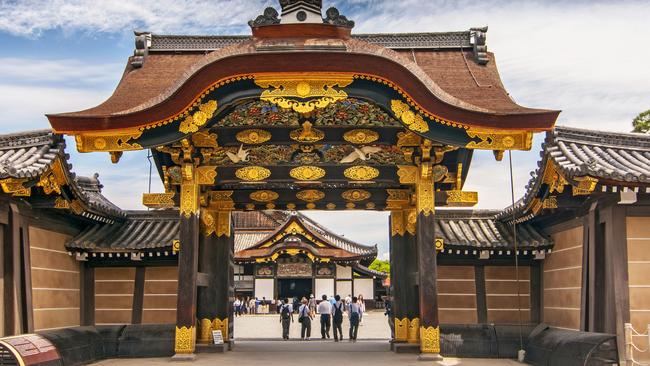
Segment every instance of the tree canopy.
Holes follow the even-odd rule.
[[[633,128],[634,126],[633,132],[649,133],[650,129],[650,110],[640,113],[633,121]]]
[[[390,272],[390,263],[391,262],[382,260],[376,259],[371,263],[372,264],[368,267],[373,270],[383,272],[389,274]]]

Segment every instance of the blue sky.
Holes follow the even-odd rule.
[[[510,1],[500,0],[472,1],[370,0],[324,1],[324,7],[337,6],[343,14],[356,21],[354,32],[407,32],[465,30],[474,26],[489,25],[487,41],[489,50],[494,52],[502,78],[513,99],[525,106],[563,110],[557,124],[613,131],[628,131],[635,115],[650,107],[650,72],[647,67],[650,54],[647,44],[647,20],[650,16],[650,1]],[[277,6],[275,1],[214,0],[194,1],[184,0],[95,1],[85,0],[15,1],[0,0],[0,133],[50,127],[43,114],[84,109],[98,104],[109,96],[119,80],[127,58],[133,51],[133,30],[180,34],[249,34],[247,23],[269,5]],[[74,171],[83,176],[99,172],[108,197],[123,208],[138,209],[142,191],[147,192],[148,166],[145,152],[126,153],[119,165],[112,165],[106,154],[78,154],[72,140],[67,140]],[[496,163],[490,152],[477,152],[465,189],[479,191],[480,208],[504,208],[510,201],[507,162]],[[379,245],[382,253],[387,251],[387,214],[381,213],[345,212],[335,213],[312,212],[312,216],[325,225],[359,242]],[[516,197],[521,195],[539,156],[540,134],[532,151],[514,153]],[[154,177],[153,191],[161,190],[159,181]]]

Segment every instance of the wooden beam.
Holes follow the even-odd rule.
[[[21,276],[22,280],[21,284],[23,296],[21,303],[23,309],[22,313],[24,314],[22,321],[22,327],[26,333],[32,333],[34,330],[33,304],[32,297],[31,262],[31,257],[29,235],[29,223],[28,218],[21,216],[20,221],[21,256],[22,260],[21,267]]]
[[[146,266],[138,266],[135,270],[135,277],[133,297],[132,310],[132,317],[131,324],[141,324],[142,322],[143,311],[144,291],[146,271]]]
[[[541,323],[542,301],[543,292],[542,285],[542,272],[541,268],[542,264],[540,260],[530,267],[530,321],[535,324]]]
[[[477,312],[477,322],[480,324],[486,324],[488,320],[487,315],[488,315],[487,310],[485,273],[485,269],[483,265],[478,265],[474,267],[475,277],[476,296]]]
[[[420,360],[438,359],[440,351],[438,305],[437,280],[437,252],[434,244],[435,240],[435,214],[431,211],[427,216],[423,211],[419,211],[417,218],[416,240],[418,263],[419,281],[418,281],[420,312]]]
[[[95,269],[86,262],[81,265],[80,288],[80,324],[83,326],[91,326],[95,325]]]

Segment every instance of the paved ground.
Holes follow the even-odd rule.
[[[290,335],[291,341],[281,341],[281,327],[278,315],[243,316],[235,319],[235,346],[233,351],[221,354],[198,354],[196,360],[191,365],[201,366],[205,365],[270,366],[303,366],[307,364],[346,364],[381,366],[420,366],[425,365],[448,366],[471,366],[518,365],[516,361],[508,360],[465,359],[448,358],[441,362],[419,362],[416,354],[396,354],[390,351],[388,340],[389,328],[383,312],[372,312],[364,315],[364,319],[358,335],[358,342],[354,343],[347,342],[348,320],[343,323],[345,342],[320,341],[320,324],[316,320],[313,325],[311,341],[300,341],[300,324],[296,319],[291,328]],[[168,365],[172,363],[169,358],[160,358],[156,359],[119,359],[103,361],[95,365],[140,366]]]
[[[199,354],[191,366],[224,365],[253,366],[303,366],[307,364],[348,365],[397,366],[420,366],[425,365],[448,366],[481,366],[504,365],[519,365],[516,361],[508,360],[464,359],[448,358],[440,362],[421,362],[417,360],[417,355],[409,354],[396,354],[389,351],[389,345],[384,341],[365,341],[337,343],[317,340],[308,342],[298,341],[237,341],[233,351],[221,354]],[[168,357],[160,359],[119,359],[103,361],[95,365],[131,366],[135,365],[144,366],[179,364],[184,363],[172,363]]]
[[[240,317],[236,317],[234,323],[234,335],[236,339],[243,340],[257,339],[270,340],[281,338],[282,330],[278,314],[271,315],[247,315]],[[390,337],[390,331],[387,320],[382,311],[375,311],[364,314],[363,320],[358,333],[358,339],[388,340]],[[300,330],[301,324],[297,321],[297,317],[294,313],[294,318],[295,322],[290,326],[290,338],[295,339],[300,339]],[[320,339],[320,327],[319,316],[318,314],[312,324],[312,339]],[[345,339],[348,339],[348,333],[349,325],[346,317],[344,317],[343,330]],[[334,336],[331,331],[329,336]]]

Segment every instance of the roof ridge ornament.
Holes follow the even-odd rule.
[[[249,21],[248,24],[253,28],[261,26],[284,24],[327,24],[342,27],[350,28],[354,27],[354,22],[341,15],[338,9],[334,7],[330,7],[326,12],[326,19],[322,15],[322,0],[279,0],[282,13],[280,18],[278,18],[278,11],[272,7],[267,7],[262,15],[259,16],[254,20]]]
[[[346,27],[353,28],[356,22],[349,20],[345,16],[341,15],[338,9],[334,7],[330,7],[326,12],[327,17],[323,21],[324,23],[338,26],[342,26]]]
[[[470,33],[472,37],[473,52],[475,57],[478,64],[483,65],[487,64],[489,60],[487,52],[486,38],[486,34],[488,30],[487,26],[482,27],[478,27],[470,28]]]

